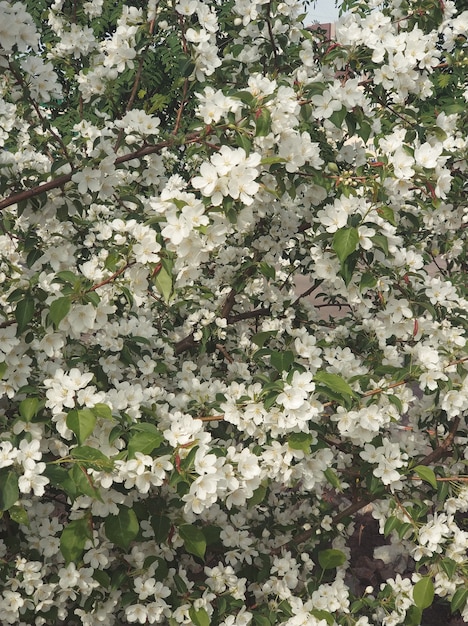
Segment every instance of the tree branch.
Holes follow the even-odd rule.
[[[60,176],[49,181],[20,192],[15,193],[0,201],[0,211],[10,206],[60,187],[71,181],[74,171],[70,173]],[[117,157],[114,163],[116,166],[129,161],[142,158],[145,156],[161,151],[164,147],[171,147],[177,143],[175,138],[160,142],[154,145],[146,145],[133,152]],[[193,143],[200,140],[200,135],[197,133],[193,133],[187,136],[185,143]]]
[[[420,461],[416,464],[427,466],[434,463],[447,454],[449,448],[453,442],[460,422],[460,418],[456,417],[453,422],[448,435],[444,441],[434,450]],[[382,494],[369,494],[369,496],[351,503],[348,507],[337,513],[332,519],[332,524],[336,525],[344,519],[352,515],[374,501],[381,499]],[[298,535],[290,541],[272,551],[273,555],[279,553],[284,549],[287,549],[295,545],[298,545],[310,539],[316,532],[316,528],[311,528]]]
[[[228,324],[232,324],[245,319],[255,318],[263,316],[268,316],[271,312],[270,308],[259,308],[249,311],[248,311],[231,316],[226,317]]]

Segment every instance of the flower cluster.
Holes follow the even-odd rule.
[[[197,626],[389,626],[421,623],[422,611],[435,601],[468,616],[466,490],[468,389],[467,88],[466,80],[468,11],[458,13],[453,1],[348,0],[332,43],[319,30],[303,28],[302,2],[186,0],[139,3],[0,0],[0,211],[0,615],[4,624],[193,624]],[[363,575],[353,551],[370,525],[382,534],[374,554],[380,577]]]

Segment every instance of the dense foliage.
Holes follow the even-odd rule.
[[[125,0],[0,0],[0,302],[0,619],[3,624],[121,625],[126,623],[209,626],[319,626],[418,625],[435,598],[468,618],[468,471],[468,444],[467,125],[468,12],[458,12],[451,0],[346,0],[334,41],[304,27],[301,1]],[[373,554],[396,572],[382,583],[361,588],[352,571],[350,544],[365,506],[379,524],[384,544]]]

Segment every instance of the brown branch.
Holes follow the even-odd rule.
[[[132,263],[128,263],[120,269],[115,272],[110,276],[98,284],[96,284],[91,287],[87,290],[87,293],[95,291],[101,287],[112,282],[113,281],[120,275],[124,273],[131,265],[134,265],[134,262],[130,262]]]
[[[193,333],[192,333],[181,340],[176,343],[174,353],[178,355],[196,346],[196,342],[195,342]]]
[[[245,319],[258,318],[256,317],[266,316],[270,315],[271,311],[270,308],[260,308],[249,311],[226,317],[228,324],[232,324]]]
[[[270,41],[274,57],[274,65],[276,70],[279,71],[279,63],[278,52],[271,24],[270,14],[271,12],[271,2],[268,2],[267,7],[267,13],[266,20],[268,31]]]
[[[141,52],[138,66],[133,85],[129,100],[125,109],[125,113],[127,113],[132,109],[137,92],[141,79],[142,72],[145,54],[149,47],[151,42],[148,42],[147,44]],[[122,140],[125,130],[122,128],[119,133],[117,139],[114,149],[114,152],[117,152]],[[151,36],[154,30],[155,20],[153,19],[150,24],[149,31],[149,35]]]
[[[144,53],[141,54],[139,62],[133,85],[129,100],[125,109],[124,114],[128,113],[131,109],[134,103],[141,77],[143,66],[144,59],[143,56]],[[125,132],[125,128],[121,128],[118,135],[114,148],[114,152],[117,152],[121,144]]]
[[[20,192],[15,193],[0,201],[0,210],[1,210],[17,203],[34,197],[60,187],[71,181],[74,172],[72,172],[53,179],[45,183],[40,184]],[[160,142],[154,145],[146,145],[133,152],[120,156],[113,162],[116,166],[129,161],[142,158],[145,156],[161,151],[164,147],[170,147],[176,144],[176,140],[172,139]],[[199,141],[200,137],[198,133],[193,133],[187,136],[185,143],[193,143]]]
[[[464,476],[449,476],[445,477],[435,476],[435,480],[438,482],[468,482],[468,476],[462,475]],[[421,481],[422,479],[418,476],[413,476],[409,479],[415,481]]]
[[[235,298],[237,294],[237,290],[233,288],[229,293],[222,307],[221,312],[221,317],[227,319],[235,303]]]
[[[363,397],[369,397],[383,393],[391,389],[407,384],[410,381],[404,380],[392,384],[387,386],[386,388],[379,388],[368,391],[363,394]]]
[[[448,453],[448,449],[453,442],[456,435],[456,432],[460,423],[460,417],[456,417],[453,422],[448,435],[444,441],[436,448],[430,453],[423,458],[418,464],[427,466],[433,464]]]
[[[451,445],[455,437],[461,419],[457,417],[453,421],[452,426],[446,439],[434,450],[420,461],[417,464],[427,466],[435,462],[448,453],[448,449]],[[381,499],[382,494],[369,494],[368,497],[354,502],[344,509],[336,514],[332,519],[332,524],[336,525],[344,519],[352,515],[374,501]],[[316,528],[312,528],[298,535],[292,540],[273,550],[271,554],[278,554],[284,549],[304,542],[311,538],[316,532]]]
[[[224,419],[224,415],[216,415],[212,416],[198,416],[194,418],[197,419],[198,419],[204,422],[219,421],[225,420]]]
[[[218,343],[216,344],[216,348],[224,357],[230,364],[234,362],[234,360],[229,354],[226,349],[222,344]]]
[[[31,97],[29,89],[22,76],[18,72],[17,73],[10,62],[9,67],[12,74],[13,75],[23,91],[23,93],[34,109],[43,127],[47,129],[58,144],[63,152],[64,155],[70,165],[73,164],[66,146],[61,137],[55,131],[46,117],[44,117],[37,102]]]
[[[178,133],[180,126],[183,113],[187,100],[186,100],[189,82],[188,78],[185,78],[181,103],[179,107],[177,112],[176,121],[172,134],[175,135]],[[220,149],[217,146],[216,149]]]
[[[0,324],[0,329],[6,328],[16,323],[16,319],[14,320],[8,320],[1,323]]]

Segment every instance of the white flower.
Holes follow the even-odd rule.
[[[0,443],[0,468],[11,466],[15,461],[19,453],[18,449],[13,447],[10,441],[4,441]]]
[[[334,99],[330,91],[326,90],[320,95],[314,95],[312,98],[312,102],[314,106],[313,113],[314,117],[319,118],[323,118],[327,119],[336,111],[340,111],[342,108],[342,103],[338,100]]]
[[[98,170],[93,170],[90,166],[86,166],[80,171],[72,175],[72,181],[78,184],[78,190],[80,194],[84,194],[89,191],[94,192],[98,192],[101,186],[101,172]]]
[[[414,158],[417,165],[428,169],[432,169],[436,167],[439,163],[439,158],[443,150],[442,144],[438,144],[432,145],[426,142],[420,146],[415,149],[414,154]]]
[[[28,494],[32,490],[35,496],[42,496],[45,492],[45,486],[50,482],[49,479],[41,474],[45,469],[45,463],[39,463],[35,465],[33,470],[25,470],[24,474],[18,478],[18,486],[21,493]]]
[[[27,470],[33,471],[36,465],[36,461],[40,461],[42,457],[42,453],[40,451],[40,440],[35,439],[30,442],[24,439],[20,442],[18,455],[17,460],[22,463],[24,469]]]

